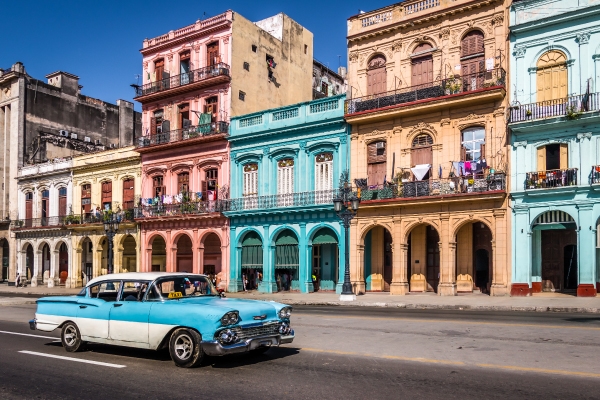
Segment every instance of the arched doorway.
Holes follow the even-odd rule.
[[[279,233],[275,242],[275,279],[278,291],[299,290],[299,255],[298,240],[294,232],[289,229],[285,229]]]
[[[58,269],[58,276],[60,285],[64,285],[68,277],[69,266],[68,263],[68,247],[64,242],[60,242],[59,248],[58,261],[59,262]]]
[[[386,228],[379,226],[374,226],[366,235],[364,241],[364,261],[365,285],[367,291],[389,291],[392,280],[392,268],[393,264],[392,255],[392,238],[391,234]]]
[[[204,257],[203,268],[204,274],[209,275],[217,275],[221,272],[222,268],[221,246],[221,242],[219,237],[214,233],[210,233],[205,237],[204,242]]]
[[[249,231],[243,238],[241,243],[242,247],[241,264],[242,282],[244,290],[250,290],[257,289],[258,278],[258,273],[263,271],[263,253],[262,240],[258,233],[254,231]]]
[[[409,290],[412,292],[437,292],[440,276],[440,252],[439,243],[440,239],[437,230],[432,226],[428,224],[419,224],[410,231],[407,241],[408,245],[408,260],[407,271],[409,279]]]
[[[456,249],[456,274],[457,292],[467,293],[480,292],[484,294],[490,294],[490,290],[493,279],[492,246],[493,235],[488,226],[482,222],[465,223],[457,232],[456,237],[457,248]]]
[[[122,264],[122,272],[135,272],[137,268],[137,247],[135,239],[132,235],[127,235],[123,241]]]
[[[82,278],[83,284],[86,285],[93,277],[93,245],[90,239],[87,236],[82,242],[81,264]]]
[[[331,228],[320,228],[314,235],[312,239],[312,274],[316,279],[313,278],[314,291],[334,291],[338,282],[339,274],[339,253],[337,236]]]
[[[43,283],[47,283],[47,282],[50,277],[50,249],[49,244],[45,243],[42,245],[41,262],[41,273],[40,273],[42,280]]]
[[[25,254],[24,266],[25,268],[24,278],[26,278],[30,283],[33,279],[34,275],[34,254],[33,247],[30,243],[26,245]]]
[[[532,224],[533,254],[536,258],[533,263],[535,270],[538,264],[541,277],[541,282],[532,282],[532,292],[576,292],[578,281],[577,238],[577,224],[571,215],[562,211],[548,211],[538,216]]]
[[[178,239],[176,243],[177,248],[176,253],[176,272],[193,272],[193,261],[192,242],[189,236],[182,234]]]
[[[166,245],[165,241],[163,237],[158,235],[152,239],[151,244],[152,253],[150,262],[151,266],[151,271],[154,272],[166,272]]]
[[[8,281],[9,265],[9,247],[7,239],[0,239],[0,247],[1,273],[0,278],[1,276],[2,281]]]

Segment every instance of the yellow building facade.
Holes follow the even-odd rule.
[[[352,17],[348,20],[349,84],[345,118],[351,125],[351,176],[361,193],[362,203],[351,229],[351,279],[356,292],[388,291],[395,295],[413,292],[435,292],[440,295],[480,292],[493,295],[508,295],[510,279],[506,181],[507,166],[506,109],[506,72],[507,31],[506,5],[501,1],[485,0],[408,1]]]
[[[141,165],[139,153],[135,152],[132,146],[97,153],[73,157],[73,196],[72,213],[67,217],[72,233],[73,264],[74,272],[72,276],[77,279],[76,286],[81,286],[91,279],[108,272],[108,253],[109,245],[103,222],[107,218],[116,217],[120,222],[118,230],[115,235],[113,244],[114,273],[140,271],[140,237],[138,228],[134,220],[134,209],[139,199],[141,191]]]

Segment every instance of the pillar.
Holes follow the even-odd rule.
[[[370,279],[372,291],[384,291],[384,286],[383,274],[384,272],[384,228],[380,226],[375,226],[371,231],[371,274]]]
[[[495,296],[505,296],[509,294],[509,278],[508,273],[509,269],[508,242],[510,235],[508,231],[506,217],[507,219],[506,210],[494,210],[493,214],[494,218],[494,226],[492,245],[492,283],[490,289],[490,295]]]
[[[512,257],[512,273],[511,296],[526,296],[530,295],[530,285],[532,278],[532,234],[530,230],[529,219],[529,208],[523,207],[514,207],[513,214]],[[541,291],[541,273],[539,283]],[[541,258],[539,261],[541,266]]]
[[[228,291],[233,292],[243,291],[243,288],[241,267],[242,253],[242,245],[239,243],[237,227],[231,226],[229,231],[230,233],[230,254]]]
[[[473,279],[474,275],[473,264],[473,223],[467,223],[458,230],[456,244],[457,259],[456,272],[457,292],[472,293],[474,285]]]
[[[393,223],[392,242],[393,271],[392,282],[390,286],[390,294],[395,295],[404,295],[408,293],[409,289],[407,277],[407,270],[408,244],[402,242],[404,237],[401,224],[401,220],[399,218],[395,218]]]
[[[443,296],[456,296],[455,265],[456,242],[451,237],[449,219],[449,215],[442,215],[440,218],[441,225],[440,240],[440,282],[438,285],[438,295]]]
[[[300,292],[305,293],[314,292],[314,288],[312,280],[312,269],[309,263],[310,256],[307,252],[308,250],[306,232],[306,223],[303,222],[299,224],[300,229],[299,252],[299,274]]]
[[[578,219],[579,223],[577,250],[578,274],[578,278],[577,297],[596,297],[596,253],[595,249],[596,245],[594,230],[593,203],[577,205],[579,217]]]
[[[275,246],[269,238],[269,225],[264,225],[263,229],[265,241],[263,244],[263,280],[259,284],[259,291],[265,293],[272,293],[277,291],[276,283],[274,279],[275,251]]]
[[[59,251],[60,250],[57,249],[53,250],[50,259],[50,267],[49,276],[47,284],[48,284],[48,288],[51,288],[59,285],[59,277],[58,279],[56,278],[57,274],[57,268],[59,265]]]
[[[92,252],[93,274],[93,278],[97,277],[103,274],[102,271],[102,260],[103,250],[99,244],[101,243],[99,242],[98,241],[98,245],[94,247]]]
[[[35,251],[34,252],[34,257],[33,274],[31,280],[31,286],[33,287],[37,287],[41,280],[39,276],[40,274],[40,260],[42,256],[42,252],[41,250],[37,250]]]
[[[151,247],[146,249],[146,255],[145,253],[146,260],[146,264],[143,268],[143,272],[150,272],[152,267],[152,249]]]
[[[68,268],[69,274],[68,278],[66,282],[66,288],[72,288],[79,287],[83,286],[82,275],[81,271],[82,255],[82,248],[78,248],[73,252],[69,252],[69,266]]]
[[[198,229],[193,229],[192,232],[192,272],[198,274],[203,272],[203,259],[202,261],[203,253],[203,245],[198,242]],[[202,258],[201,256],[200,252],[202,254]]]

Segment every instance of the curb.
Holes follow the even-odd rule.
[[[27,305],[32,304],[36,304],[36,303],[35,299],[25,299],[23,300],[12,300],[1,302],[0,300],[0,307],[5,306]]]

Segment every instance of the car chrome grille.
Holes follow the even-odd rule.
[[[243,340],[255,337],[263,336],[268,335],[278,334],[278,330],[280,325],[279,323],[272,323],[259,326],[248,327],[246,328],[240,327],[230,328],[237,336],[239,340]],[[217,338],[219,332],[217,332],[214,338]]]

